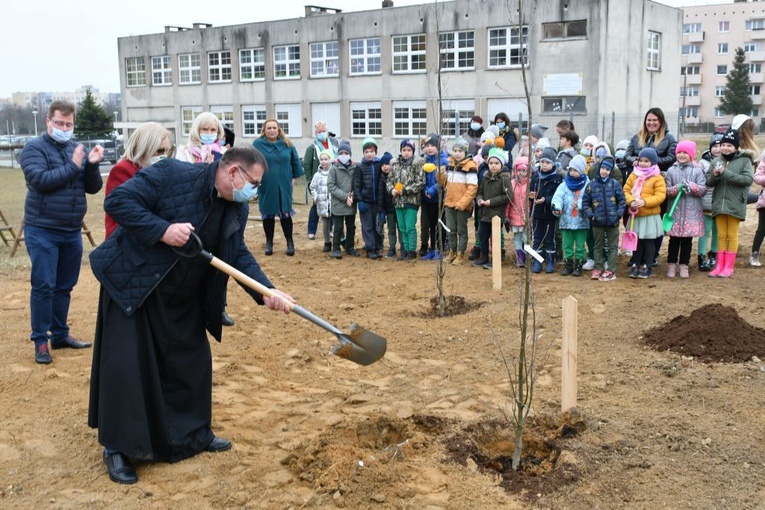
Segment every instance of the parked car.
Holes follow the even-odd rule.
[[[120,152],[114,139],[91,139],[89,140],[80,140],[77,142],[84,145],[86,149],[91,150],[97,145],[101,145],[104,149],[104,153],[102,162],[108,162],[115,165],[120,158]]]
[[[731,124],[727,123],[723,124],[720,124],[716,126],[715,131],[717,133],[724,133],[728,131],[731,127]]]

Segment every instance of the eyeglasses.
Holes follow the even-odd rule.
[[[169,149],[164,148],[160,148],[156,151],[155,155],[164,155],[168,153]]]
[[[58,128],[63,128],[72,129],[74,125],[74,123],[61,121],[62,120],[49,119],[49,120],[52,124]]]
[[[256,188],[260,188],[259,187],[261,183],[260,181],[254,181],[249,179],[251,179],[249,175],[240,168],[239,169],[239,170],[243,177],[245,181],[252,185]]]

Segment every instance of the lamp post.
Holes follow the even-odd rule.
[[[36,137],[38,134],[37,118],[38,110],[34,109],[32,110],[34,121],[34,133]]]

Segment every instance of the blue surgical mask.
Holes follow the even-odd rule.
[[[591,150],[588,148],[582,148],[579,153],[585,157],[590,157],[591,153]]]
[[[328,133],[326,132],[321,132],[316,135],[317,141],[318,139],[321,143],[322,142],[326,141],[328,137]]]
[[[496,124],[495,124],[500,130],[504,129],[506,125],[505,122],[496,122]]]
[[[255,184],[248,182],[240,168],[239,171],[243,178],[245,183],[241,189],[233,188],[233,199],[235,202],[246,203],[255,197],[258,193],[258,188]]]
[[[218,136],[217,133],[213,133],[215,134],[200,134],[199,137],[201,142],[205,145],[209,145],[213,144],[218,140]]]
[[[344,165],[348,164],[351,158],[350,156],[346,154],[343,154],[338,156],[338,161]]]
[[[52,127],[52,131],[51,136],[55,141],[61,143],[65,143],[69,141],[73,135],[73,130],[67,131],[62,130]]]
[[[472,131],[477,131],[480,129],[481,125],[480,123],[476,122],[471,122],[470,126]]]

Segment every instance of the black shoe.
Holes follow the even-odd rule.
[[[64,339],[55,341],[51,339],[51,348],[55,350],[65,348],[80,349],[87,348],[91,347],[92,343],[78,341],[78,340],[70,336],[69,336]]]
[[[481,256],[481,251],[480,247],[474,246],[471,250],[468,259],[469,260],[471,261],[479,259]]]
[[[634,279],[638,278],[639,270],[638,266],[635,264],[634,266],[633,264],[630,270],[629,277]]]
[[[378,259],[381,257],[380,256],[376,251],[372,250],[367,250],[366,255],[367,258],[372,259]]]
[[[566,276],[571,275],[574,271],[574,261],[570,259],[565,259],[564,262],[564,269],[559,273],[563,276]]]
[[[222,311],[222,325],[225,326],[233,326],[235,323],[233,319],[228,315],[226,311]]]
[[[137,475],[127,456],[124,455],[118,452],[111,454],[104,452],[103,456],[104,462],[106,465],[110,479],[114,482],[122,484],[135,484],[138,480]]]
[[[703,255],[698,255],[698,267],[699,271],[703,272],[707,272],[711,271],[711,267],[710,267],[708,259]]]
[[[355,257],[359,257],[360,256],[360,252],[358,250],[354,249],[351,249],[353,250],[346,251],[347,255]]]
[[[479,258],[480,259],[475,260],[472,262],[472,266],[477,267],[481,267],[489,263],[489,261],[488,260],[484,260]]]
[[[36,345],[35,350],[35,359],[36,363],[41,364],[49,364],[53,361],[48,348],[47,342]]]
[[[330,257],[337,259],[342,259],[342,254],[340,250],[335,250],[331,252]]]
[[[232,445],[231,441],[225,439],[220,437],[216,437],[206,446],[205,451],[216,453],[226,451],[231,449]]]
[[[407,254],[406,260],[416,260],[417,258],[417,252],[413,251],[409,251]]]
[[[422,245],[419,250],[419,256],[421,257],[425,256],[428,252],[428,250],[427,246],[423,245]]]
[[[493,269],[493,267],[492,262],[487,262],[487,263],[482,265],[483,269],[485,269],[489,270]]]
[[[295,250],[294,243],[292,239],[288,239],[290,240],[287,240],[287,244],[286,255],[289,256],[294,256],[295,252]]]
[[[273,242],[271,241],[266,241],[265,251],[265,255],[270,256],[273,254]]]
[[[392,248],[390,248],[387,253],[386,252],[385,258],[391,259],[396,257],[396,250]]]
[[[331,243],[324,243],[323,252],[327,253],[331,251]]]
[[[643,265],[638,272],[637,277],[637,278],[642,279],[646,279],[652,276],[652,268],[646,265]]]
[[[573,264],[573,270],[572,275],[576,277],[577,277],[581,276],[583,268],[583,262],[581,261],[575,260]]]

